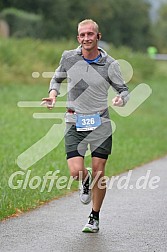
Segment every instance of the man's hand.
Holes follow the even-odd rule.
[[[47,98],[43,98],[42,101],[41,105],[43,105],[47,107],[49,109],[53,109],[54,106],[56,101],[56,97],[49,97]]]
[[[112,99],[112,103],[115,107],[116,106],[122,107],[123,105],[123,100],[120,96],[116,96],[116,97]]]
[[[55,90],[51,90],[49,94],[49,97],[47,98],[43,98],[42,101],[41,105],[43,105],[47,107],[49,109],[53,109],[54,106],[56,102],[57,91]]]

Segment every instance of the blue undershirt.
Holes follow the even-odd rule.
[[[99,59],[101,56],[101,54],[99,54],[96,58],[91,60],[89,59],[87,59],[83,57],[86,62],[90,64],[93,63],[97,63]]]

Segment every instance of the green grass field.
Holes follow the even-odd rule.
[[[45,135],[55,122],[54,119],[33,119],[33,113],[45,113],[49,111],[45,108],[19,108],[16,104],[20,101],[40,101],[42,97],[47,96],[47,93],[49,80],[43,80],[39,79],[31,81],[31,78],[26,76],[26,71],[22,65],[19,74],[19,67],[17,71],[16,62],[13,60],[10,71],[8,60],[4,61],[5,53],[3,59],[3,77],[0,84],[0,126],[1,130],[0,153],[0,162],[1,166],[0,173],[0,220],[12,215],[34,208],[54,198],[59,197],[72,190],[76,190],[78,186],[76,182],[72,184],[71,190],[67,189],[57,189],[55,183],[50,192],[48,192],[50,184],[47,182],[44,190],[42,190],[42,181],[39,185],[36,189],[29,188],[38,183],[34,178],[34,184],[32,178],[39,176],[43,182],[43,177],[48,172],[52,173],[57,170],[60,170],[59,176],[69,176],[69,172],[67,167],[63,141],[52,151],[40,160],[25,171],[16,165],[16,160],[19,155]],[[115,123],[117,128],[113,136],[113,151],[108,161],[106,169],[106,175],[109,176],[115,175],[163,156],[167,154],[167,140],[166,127],[167,123],[166,112],[167,103],[166,98],[167,88],[166,77],[166,62],[149,62],[154,65],[153,72],[148,72],[148,65],[141,73],[145,73],[146,79],[138,70],[136,75],[134,74],[134,82],[128,85],[131,91],[138,83],[143,82],[149,84],[152,89],[152,94],[134,113],[127,117],[122,117],[112,110],[110,112],[111,118]],[[19,189],[11,189],[9,185],[9,180],[14,172],[22,172],[18,175],[14,177],[13,184]],[[29,68],[29,71],[42,71],[46,63],[40,59],[41,61],[39,68],[33,69]],[[55,108],[54,112],[64,113],[64,109]],[[137,62],[142,68],[146,67],[136,60],[138,56],[134,57],[134,62]],[[86,157],[86,165],[90,167],[90,157]],[[51,66],[53,72],[53,61]],[[50,51],[54,48],[53,44]],[[28,66],[27,61],[24,65]],[[49,71],[49,66],[46,70]]]

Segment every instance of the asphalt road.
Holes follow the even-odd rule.
[[[49,252],[53,251],[58,252],[112,252],[167,252],[167,161],[167,157],[160,159],[133,170],[132,173],[125,173],[116,178],[114,183],[109,182],[106,197],[101,211],[100,220],[100,231],[96,234],[88,234],[80,232],[86,221],[92,205],[82,205],[79,200],[78,193],[74,193],[58,200],[53,201],[46,205],[15,218],[11,218],[0,223],[0,252],[23,252],[21,251],[33,252],[44,251]]]

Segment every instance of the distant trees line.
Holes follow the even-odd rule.
[[[167,5],[165,5],[161,8],[159,18],[153,25],[149,17],[150,5],[146,0],[102,0],[86,0],[82,1],[76,0],[28,0],[24,1],[16,0],[0,0],[0,19],[6,20],[9,25],[11,36],[20,37],[30,36],[30,37],[46,39],[63,39],[61,38],[70,39],[76,37],[77,33],[77,23],[86,18],[91,18],[98,22],[103,36],[102,39],[108,42],[110,42],[117,46],[125,45],[137,50],[146,50],[147,47],[152,44],[160,48],[164,48],[167,40],[167,26],[166,21]],[[164,32],[166,36],[164,39]]]

